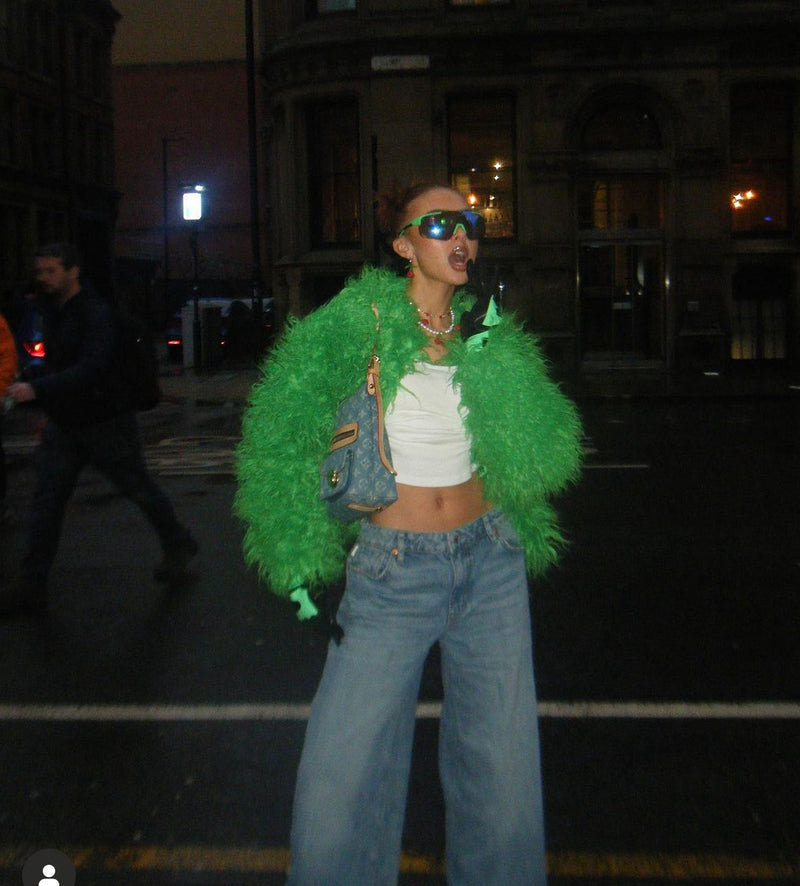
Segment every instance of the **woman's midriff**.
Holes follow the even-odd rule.
[[[397,484],[398,500],[386,509],[370,516],[370,522],[384,527],[415,532],[439,532],[452,530],[471,522],[491,510],[491,505],[484,500],[482,482],[474,475],[469,481],[455,486],[439,487],[423,487]]]

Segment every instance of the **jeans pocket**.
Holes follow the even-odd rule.
[[[384,580],[396,558],[392,550],[373,546],[359,542],[356,542],[350,552],[347,562],[347,571],[355,573],[373,581],[380,581]]]
[[[514,527],[508,518],[501,514],[498,519],[493,523],[491,535],[493,542],[500,545],[506,549],[511,551],[518,552],[522,550],[522,545],[518,535]]]

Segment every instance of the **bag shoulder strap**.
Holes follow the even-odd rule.
[[[384,413],[380,383],[380,358],[377,352],[377,339],[380,329],[379,312],[374,302],[371,306],[376,318],[375,337],[373,343],[371,356],[366,375],[366,387],[368,395],[376,397],[378,454],[381,462],[385,469],[394,474],[396,473],[386,453],[385,441],[386,437],[384,421]]]

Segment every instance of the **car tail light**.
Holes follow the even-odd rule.
[[[30,357],[39,359],[45,357],[45,347],[43,341],[26,341],[23,345],[25,351]]]

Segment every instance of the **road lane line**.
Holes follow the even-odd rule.
[[[583,465],[583,470],[648,470],[651,465],[644,463],[602,463],[600,464],[587,464]]]
[[[0,704],[0,722],[51,721],[63,722],[80,721],[156,722],[161,721],[189,722],[260,721],[302,721],[308,718],[310,707],[307,703],[242,703],[234,704]],[[625,719],[708,720],[720,719],[741,720],[800,720],[800,703],[775,701],[723,702],[678,702],[540,701],[539,717],[551,719]],[[420,702],[417,709],[417,719],[440,719],[441,702]]]
[[[800,863],[783,858],[758,858],[717,853],[604,853],[553,851],[546,853],[549,875],[593,882],[606,878],[683,880],[760,881],[796,878],[800,872]],[[243,874],[285,873],[290,861],[289,849],[283,847],[177,846],[151,846],[64,846],[59,848],[73,860],[79,871],[125,871],[139,873],[161,871],[198,874],[206,873]],[[400,861],[400,872],[442,876],[446,870],[443,860],[439,856],[404,853]],[[0,845],[0,870],[21,870],[25,860],[34,850],[29,846]]]

